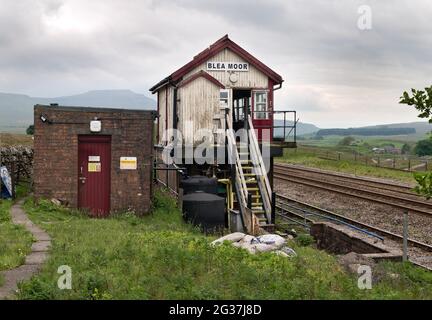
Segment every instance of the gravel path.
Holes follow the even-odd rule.
[[[16,204],[12,206],[11,210],[12,222],[15,224],[24,226],[33,236],[37,242],[32,243],[31,253],[27,255],[24,264],[16,268],[2,272],[5,280],[3,285],[0,289],[0,299],[6,299],[11,298],[18,288],[17,286],[19,282],[30,279],[32,275],[39,271],[42,265],[48,259],[48,252],[51,245],[51,238],[47,233],[32,223],[32,222],[22,208],[23,199]]]

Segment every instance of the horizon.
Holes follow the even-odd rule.
[[[25,96],[36,99],[51,99],[69,97],[77,96],[82,95],[88,93],[109,91],[114,92],[118,92],[122,91],[145,96],[147,98],[152,99],[156,104],[156,100],[153,95],[135,91],[130,89],[95,89],[91,90],[88,90],[84,92],[74,93],[70,95],[62,96],[45,97],[39,96],[40,97],[30,95],[26,93],[6,92],[0,91],[0,94],[18,95]],[[323,126],[318,123],[315,123],[307,121],[303,121],[300,119],[300,123],[316,126],[319,129],[345,129],[365,127],[374,126],[382,126],[402,124],[421,123],[427,123],[428,121],[417,117],[417,120],[404,122],[391,122],[383,123],[379,122],[373,123],[357,126],[335,127],[329,126]],[[26,126],[26,124],[21,124],[17,123],[16,125],[11,125],[9,126],[3,125],[3,127],[20,128],[23,126]],[[122,106],[112,107],[122,109]],[[280,118],[276,120],[281,120]]]

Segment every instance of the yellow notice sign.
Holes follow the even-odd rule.
[[[88,172],[101,172],[101,163],[88,163]]]
[[[137,158],[135,157],[121,157],[120,160],[120,169],[123,170],[136,170],[137,168]]]

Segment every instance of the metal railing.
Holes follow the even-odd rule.
[[[254,121],[259,120],[269,120],[273,123],[269,124],[254,124],[255,129],[269,129],[272,131],[273,141],[292,142],[297,143],[297,124],[298,120],[297,118],[296,111],[292,110],[286,110],[284,111],[251,111]]]

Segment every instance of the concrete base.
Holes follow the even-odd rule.
[[[383,241],[352,229],[346,226],[342,226],[327,222],[320,222],[312,225],[310,232],[317,242],[317,247],[319,248],[338,255],[354,252],[360,254],[365,257],[372,259],[377,262],[383,260],[402,261],[402,251],[386,246]]]

